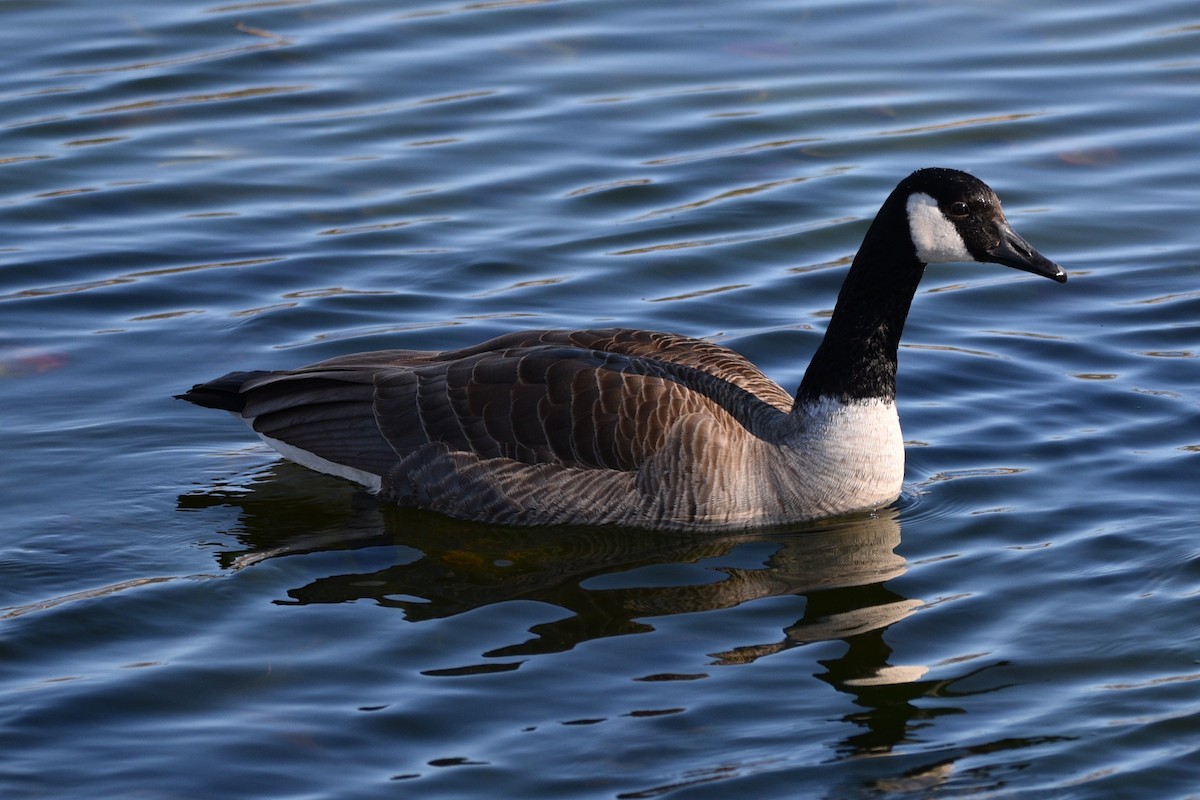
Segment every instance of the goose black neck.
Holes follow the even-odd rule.
[[[898,345],[909,310],[925,266],[916,256],[910,235],[904,196],[897,190],[884,204],[867,233],[844,282],[823,340],[812,359],[797,393],[797,407],[823,397],[849,402],[877,399],[894,401]]]

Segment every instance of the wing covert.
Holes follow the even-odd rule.
[[[721,393],[755,406],[766,406],[735,386],[690,368],[556,343],[477,352],[442,362],[435,360],[412,369],[377,375],[374,407],[380,431],[400,455],[434,440],[485,458],[502,456],[527,463],[545,463],[622,470],[635,470],[659,449],[678,419],[700,412],[729,419],[731,424],[741,423],[719,403]]]

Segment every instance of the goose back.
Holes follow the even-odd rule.
[[[338,357],[291,371],[233,373],[192,390],[205,404],[238,413],[264,438],[371,475],[385,476],[402,457],[436,442],[479,459],[507,458],[522,463],[628,471],[637,470],[659,451],[680,420],[696,414],[718,420],[721,428],[769,436],[773,425],[792,408],[792,397],[741,355],[712,342],[670,334],[619,329],[573,331],[527,331],[505,335],[471,347],[443,352],[392,350]]]

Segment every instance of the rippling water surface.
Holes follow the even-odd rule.
[[[0,15],[0,392],[4,423],[0,549],[0,792],[5,798],[746,797],[1195,797],[1200,790],[1200,376],[1200,253],[1195,216],[1200,187],[1200,14],[1183,0],[1093,4],[886,2],[406,2],[62,2],[7,2]],[[908,447],[908,491],[894,509],[788,532],[699,538],[613,530],[508,531],[380,507],[349,485],[279,461],[233,420],[170,399],[178,391],[230,369],[288,367],[359,349],[460,346],[521,327],[628,325],[713,337],[747,354],[787,387],[798,383],[867,223],[900,176],[927,164],[967,168],[997,188],[1017,229],[1071,273],[1065,287],[987,265],[931,267],[915,302],[901,355],[900,406]]]

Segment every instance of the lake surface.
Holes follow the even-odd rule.
[[[301,2],[17,2],[0,8],[0,390],[5,432],[0,488],[0,797],[23,798],[926,798],[1183,798],[1200,796],[1200,151],[1200,17],[1194,3],[870,2]],[[937,265],[927,272],[905,333],[898,391],[908,457],[906,494],[892,509],[780,533],[690,537],[617,530],[504,530],[379,506],[351,485],[280,461],[234,419],[173,400],[172,395],[231,369],[291,367],[359,349],[459,347],[517,328],[628,325],[714,338],[746,354],[789,389],[799,382],[868,221],[900,177],[930,164],[968,169],[998,189],[1016,229],[1071,274],[1065,286],[990,265]]]

